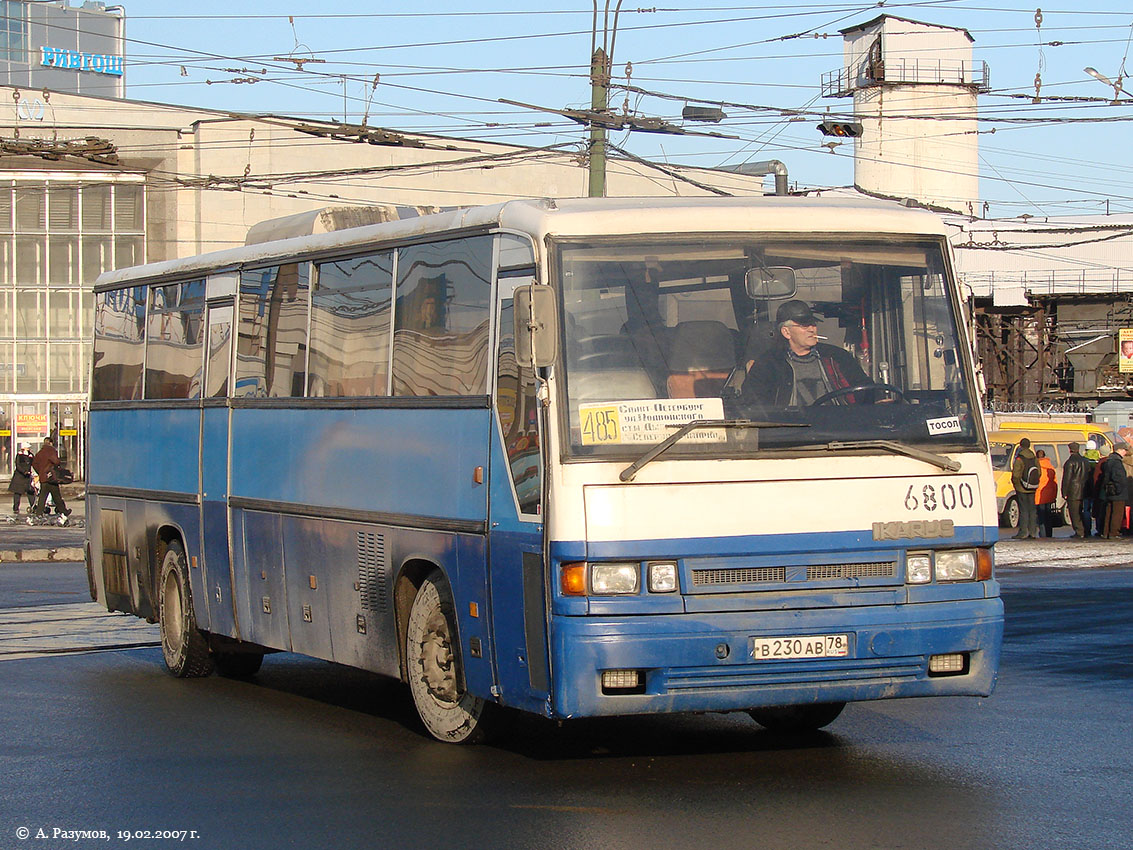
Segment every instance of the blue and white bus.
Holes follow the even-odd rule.
[[[991,549],[997,537],[995,494],[960,297],[942,223],[931,214],[884,202],[770,198],[525,200],[270,242],[104,274],[97,283],[88,480],[88,543],[93,593],[105,607],[159,622],[166,665],[176,676],[252,675],[270,651],[296,652],[405,680],[427,731],[443,741],[479,741],[505,706],[558,719],[650,713],[744,711],[770,729],[814,729],[832,722],[847,702],[912,696],[990,695],[996,679],[1004,619]]]

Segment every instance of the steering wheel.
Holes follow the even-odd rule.
[[[817,406],[850,395],[857,393],[882,391],[887,393],[900,402],[906,402],[906,396],[900,388],[890,384],[876,383],[871,383],[837,389],[827,393],[814,400],[809,406]]]

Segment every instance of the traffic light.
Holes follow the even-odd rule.
[[[855,122],[824,121],[816,126],[825,136],[848,137],[856,138],[862,136],[862,124]]]

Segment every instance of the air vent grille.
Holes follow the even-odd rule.
[[[692,582],[694,586],[780,582],[786,581],[786,570],[782,567],[770,567],[766,568],[710,569],[692,569]]]
[[[373,611],[385,611],[387,607],[386,560],[385,537],[374,533],[357,532],[358,565],[358,584],[362,609]]]
[[[892,577],[896,575],[896,562],[867,562],[861,563],[812,565],[807,568],[807,579],[811,581],[862,578],[881,578]]]

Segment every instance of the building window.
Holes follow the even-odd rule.
[[[82,364],[90,361],[90,336],[94,307],[90,289],[96,277],[104,271],[145,262],[144,184],[137,182],[84,182],[69,174],[59,179],[0,180],[0,304],[7,309],[0,309],[0,390],[22,392],[85,393],[90,376]],[[0,14],[6,5],[0,0]]]
[[[13,0],[0,0],[0,60],[10,62],[28,64],[28,34],[27,3]]]

